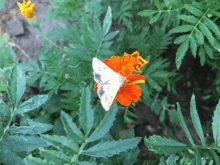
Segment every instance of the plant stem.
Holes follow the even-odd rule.
[[[84,148],[87,143],[85,139],[85,142],[83,143],[82,144],[80,147],[78,154],[73,156],[71,160],[71,162],[77,162],[78,161],[78,157],[79,157]]]

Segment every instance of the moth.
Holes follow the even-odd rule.
[[[97,58],[94,57],[92,63],[94,78],[94,79],[98,84],[98,88],[97,92],[99,97],[100,98],[102,107],[107,111],[109,110],[119,89],[122,86],[126,79],[126,77],[124,77],[119,73],[117,73],[110,68]]]

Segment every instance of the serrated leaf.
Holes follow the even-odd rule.
[[[192,16],[180,15],[176,16],[180,19],[190,23],[197,23],[199,21],[196,17]]]
[[[196,107],[196,103],[194,93],[191,98],[190,105],[190,113],[192,120],[193,124],[198,135],[199,136],[203,146],[205,146],[205,140],[201,124],[197,111]]]
[[[29,134],[31,135],[43,133],[48,131],[52,129],[53,127],[53,126],[49,124],[45,124],[33,121],[34,120],[28,120],[28,122],[29,126],[21,126],[17,127],[14,125],[10,126],[8,130],[10,132],[12,132],[24,134]]]
[[[191,25],[182,25],[177,27],[176,27],[170,30],[169,33],[182,33],[190,31],[195,27]]]
[[[0,115],[2,116],[7,120],[9,120],[11,116],[11,113],[9,109],[6,104],[1,100],[3,99],[0,99]]]
[[[212,34],[205,24],[204,24],[200,22],[199,25],[199,27],[202,32],[207,38],[211,45],[214,45],[214,38]]]
[[[186,134],[186,135],[190,142],[193,147],[195,146],[195,145],[192,138],[190,133],[185,123],[184,118],[181,111],[179,103],[177,101],[177,112],[179,121],[181,126]]]
[[[140,151],[138,147],[134,147],[136,148],[131,149],[127,154],[123,162],[124,165],[129,164],[134,164],[132,163],[137,161],[137,157]]]
[[[13,109],[17,106],[21,98],[24,93],[26,86],[25,75],[22,68],[18,65],[14,67],[13,67],[9,77],[7,90],[8,96],[13,106]]]
[[[109,5],[105,18],[104,17],[103,30],[103,36],[105,36],[108,32],[111,26],[112,22],[112,15],[111,8]]]
[[[85,139],[85,138],[82,132],[81,131],[73,121],[71,117],[66,113],[63,111],[61,111],[61,120],[63,124],[64,128],[64,129],[66,132],[68,136],[69,137],[74,141],[78,143],[80,143],[84,141]]]
[[[159,10],[161,9],[161,5],[160,0],[153,0],[154,2],[154,3]]]
[[[163,158],[162,156],[160,159],[160,164],[158,165],[168,165],[164,159]]]
[[[161,14],[161,12],[160,12],[155,15],[155,16],[151,18],[149,23],[151,24],[157,21],[159,18]]]
[[[194,57],[195,59],[197,52],[197,45],[196,41],[192,35],[189,39],[190,39],[190,45],[192,54]]]
[[[74,162],[73,165],[97,165],[97,163],[96,162],[82,161],[77,161],[79,162]]]
[[[196,28],[195,31],[195,33],[196,39],[199,45],[202,45],[204,42],[204,37],[200,30]]]
[[[79,150],[79,146],[75,142],[68,138],[64,136],[50,135],[44,135],[42,134],[41,136],[47,143],[48,144],[53,146],[66,154],[70,155],[77,154]]]
[[[204,17],[203,21],[206,26],[210,28],[208,29],[211,29],[216,35],[220,37],[220,31],[218,26],[211,20],[206,17]]]
[[[151,10],[144,10],[137,13],[139,16],[149,16],[153,14],[158,12],[159,11]]]
[[[178,37],[175,39],[174,44],[179,44],[183,42],[189,38],[189,34],[185,35],[182,35]]]
[[[101,138],[108,132],[112,125],[115,119],[116,114],[117,110],[118,110],[116,105],[113,105],[109,111],[108,111],[103,119],[99,125],[95,130],[90,136],[87,140],[87,142],[91,142],[97,140]]]
[[[82,151],[82,154],[95,157],[110,157],[121,152],[123,152],[129,149],[131,149],[137,146],[137,145],[140,141],[142,139],[138,137],[138,138],[127,139],[123,140],[113,141],[101,142],[86,150]]]
[[[210,150],[209,150],[212,155],[213,159],[214,158],[216,165],[220,165],[220,161],[219,157],[214,150],[215,149],[210,148]]]
[[[56,165],[56,164],[52,162],[48,162],[47,160],[34,157],[31,156],[33,155],[29,155],[29,156],[25,158],[25,159],[29,165]]]
[[[202,66],[205,64],[205,51],[202,46],[200,46],[198,56],[199,54],[200,60],[200,62]]]
[[[27,163],[17,155],[8,149],[7,147],[0,143],[0,158],[1,162],[7,165],[27,165]]]
[[[86,138],[87,137],[89,133],[90,132],[93,125],[94,117],[94,109],[91,108],[91,92],[89,87],[87,87],[82,89],[82,95],[80,99],[80,105],[79,112],[80,124],[82,127],[85,133]]]
[[[212,126],[214,140],[217,147],[220,147],[220,101],[219,101],[217,106],[216,107],[216,108],[214,112],[214,117],[211,119],[213,119]]]
[[[213,51],[211,47],[210,49],[210,46],[208,44],[204,43],[204,47],[206,52],[208,56],[212,59],[214,58],[213,55]]]
[[[170,138],[162,137],[161,137],[157,135],[152,135],[154,136],[151,136],[147,139],[145,136],[144,141],[145,145],[147,146],[149,150],[156,153],[163,154],[167,155],[176,153],[177,152],[182,151],[188,148],[188,146],[187,145],[174,140]]]
[[[2,136],[4,131],[3,125],[0,117],[0,138]]]
[[[66,155],[61,152],[52,150],[46,150],[42,148],[40,150],[41,155],[48,161],[52,161],[56,163],[57,164],[61,164],[59,165],[63,164],[68,163],[71,161],[71,157],[70,157]]]
[[[16,110],[15,114],[20,114],[28,112],[36,108],[38,108],[38,107],[46,102],[48,97],[47,95],[39,95],[35,96],[28,100],[24,102],[20,105],[19,106]]]
[[[196,16],[200,17],[201,16],[203,15],[203,12],[196,8],[191,5],[187,4],[185,6],[188,11]]]
[[[146,76],[146,80],[152,88],[156,89],[158,92],[163,90],[162,89],[153,79],[152,79],[148,76]]]
[[[48,147],[48,145],[41,139],[43,138],[31,136],[27,136],[19,135],[21,136],[14,135],[16,136],[10,136],[4,139],[3,144],[10,148],[12,151],[17,152],[25,151],[26,152],[30,152],[35,150],[41,147]]]
[[[118,30],[113,32],[112,32],[108,34],[104,37],[104,41],[108,41],[114,38],[119,32]]]
[[[189,39],[188,39],[182,43],[178,49],[176,55],[176,61],[175,59],[176,63],[177,69],[179,69],[181,64],[181,62],[184,57],[186,52],[187,52],[189,45]]]

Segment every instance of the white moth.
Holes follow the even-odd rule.
[[[97,91],[99,98],[100,98],[102,107],[107,111],[109,110],[119,89],[123,84],[126,79],[126,77],[123,77],[121,74],[117,73],[110,68],[97,58],[94,57],[92,63],[93,69],[94,79],[98,84],[98,91]]]

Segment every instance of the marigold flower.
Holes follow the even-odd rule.
[[[112,56],[111,59],[106,59],[102,62],[105,64],[110,68],[116,72],[121,74],[123,77],[127,77],[123,85],[119,89],[112,104],[114,104],[115,100],[117,99],[119,103],[125,106],[126,106],[130,105],[132,101],[133,101],[137,102],[142,94],[141,88],[136,84],[141,83],[145,83],[145,77],[141,75],[133,74],[132,75],[132,71],[141,72],[140,69],[141,67],[149,62],[140,57],[138,52],[136,51],[131,55],[124,53],[123,57]],[[98,85],[97,82],[94,86],[94,91],[98,91]]]
[[[21,11],[22,16],[25,17],[29,18],[29,19],[34,17],[33,11],[34,7],[35,4],[30,2],[32,1],[31,0],[27,0],[29,1],[27,2],[24,0],[23,0],[23,4],[22,4],[18,2],[17,3]]]

